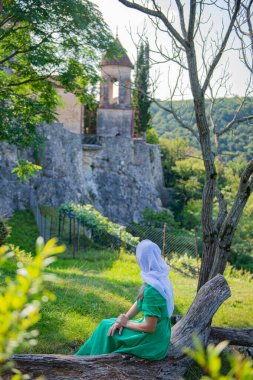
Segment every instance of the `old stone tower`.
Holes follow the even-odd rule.
[[[108,61],[109,60],[103,60],[101,64],[101,74],[103,81],[101,82],[100,93],[100,103],[97,115],[97,134],[101,137],[110,137],[121,136],[127,138],[132,138],[133,132],[133,111],[131,105],[131,72],[133,66],[127,55],[120,58]]]
[[[133,128],[134,112],[131,106],[131,71],[134,67],[126,54],[118,60],[103,60],[101,66],[102,81],[100,91],[100,102],[97,114],[97,139],[99,145],[96,149],[83,145],[84,157],[84,170],[86,181],[91,186],[87,188],[93,198],[93,204],[104,212],[110,219],[121,222],[137,221],[141,219],[142,212],[148,207],[158,210],[161,206],[160,193],[163,187],[163,178],[159,146],[147,144],[145,138],[133,138]]]
[[[45,140],[43,151],[41,155],[41,163],[43,171],[27,184],[20,184],[11,177],[10,171],[18,159],[22,157],[33,159],[30,152],[18,152],[15,147],[4,144],[0,145],[0,154],[2,170],[0,176],[0,180],[10,184],[6,188],[10,190],[1,197],[0,208],[6,215],[16,208],[29,207],[31,190],[35,194],[40,204],[57,206],[66,201],[84,202],[93,204],[96,208],[113,221],[125,224],[132,221],[140,221],[143,211],[148,207],[157,210],[161,207],[161,194],[163,187],[163,178],[159,146],[147,144],[144,137],[133,137],[133,120],[134,112],[131,106],[131,71],[134,67],[126,54],[119,59],[113,60],[102,60],[101,67],[102,80],[100,90],[100,100],[96,120],[96,130],[91,132],[85,123],[85,115],[83,106],[79,104],[74,95],[64,92],[63,88],[58,88],[58,93],[62,96],[65,106],[57,109],[59,123],[43,126],[42,130]]]

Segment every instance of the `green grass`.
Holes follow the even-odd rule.
[[[42,305],[41,319],[37,326],[40,332],[37,346],[31,347],[24,345],[20,347],[19,352],[42,353],[56,353],[73,354],[88,337],[102,319],[117,316],[128,309],[134,301],[141,284],[140,272],[133,255],[107,250],[97,250],[88,248],[78,259],[60,258],[55,263],[51,265],[48,271],[57,275],[58,281],[48,286],[56,294],[56,300]],[[229,277],[228,280],[233,296],[223,304],[213,319],[213,325],[219,326],[242,327],[248,327],[253,325],[252,307],[253,303],[253,282],[242,276],[239,278]],[[184,315],[196,295],[197,279],[182,274],[179,269],[171,268],[171,280],[173,284],[175,296],[175,313]],[[29,212],[24,212],[24,218],[19,211],[12,220],[13,230],[10,241],[24,248],[24,244],[32,250],[36,237],[34,222]],[[26,238],[18,232],[19,228],[26,232]],[[19,220],[23,220],[21,226]]]
[[[10,237],[8,239],[8,243],[13,244],[28,252],[34,253],[35,246],[35,242],[38,236],[39,236],[39,232],[33,215],[30,210],[21,210],[15,212],[14,216],[10,220],[9,218],[8,224],[12,229]]]

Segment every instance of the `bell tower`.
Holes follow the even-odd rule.
[[[125,53],[124,55],[119,58],[109,60],[105,58],[101,63],[101,71],[102,81],[100,87],[100,102],[97,114],[97,137],[110,137],[119,136],[131,138],[133,133],[133,110],[131,104],[131,71],[134,67],[129,58]]]

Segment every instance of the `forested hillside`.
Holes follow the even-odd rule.
[[[220,138],[220,152],[225,160],[235,156],[241,153],[248,159],[253,158],[253,122],[249,121],[242,124],[235,124],[231,129],[229,133],[227,133]],[[167,112],[154,103],[152,103],[151,110],[153,118],[152,123],[158,134],[161,137],[172,139],[179,137],[189,140],[189,145],[198,149],[200,148],[197,141],[191,133],[186,129],[182,128],[172,115]],[[217,130],[221,130],[223,128],[233,119],[234,115],[240,104],[241,100],[237,98],[222,98],[217,100],[213,108],[213,119],[216,125]],[[174,108],[178,110],[185,124],[196,127],[192,100],[188,100],[184,101],[177,101],[173,102]],[[238,116],[240,118],[253,114],[253,97],[247,99]],[[206,105],[207,112],[210,121],[210,102],[207,100]],[[163,100],[162,105],[166,107],[169,103]]]

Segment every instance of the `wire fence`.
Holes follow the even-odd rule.
[[[119,251],[123,248],[130,252],[135,252],[135,246],[131,245],[126,245],[120,238],[109,233],[95,233],[84,225],[74,215],[61,213],[58,209],[40,206],[34,194],[31,194],[31,207],[35,217],[40,234],[46,242],[53,237],[58,237],[60,243],[66,245],[66,256],[73,258],[81,258],[90,248],[105,248]],[[201,252],[201,245],[196,233],[183,231],[173,230],[166,224],[160,227],[149,226],[133,223],[126,226],[122,226],[126,231],[139,238],[139,241],[146,239],[152,240],[161,248],[163,256],[166,257],[172,267],[192,277],[197,277],[199,272],[199,252]]]

